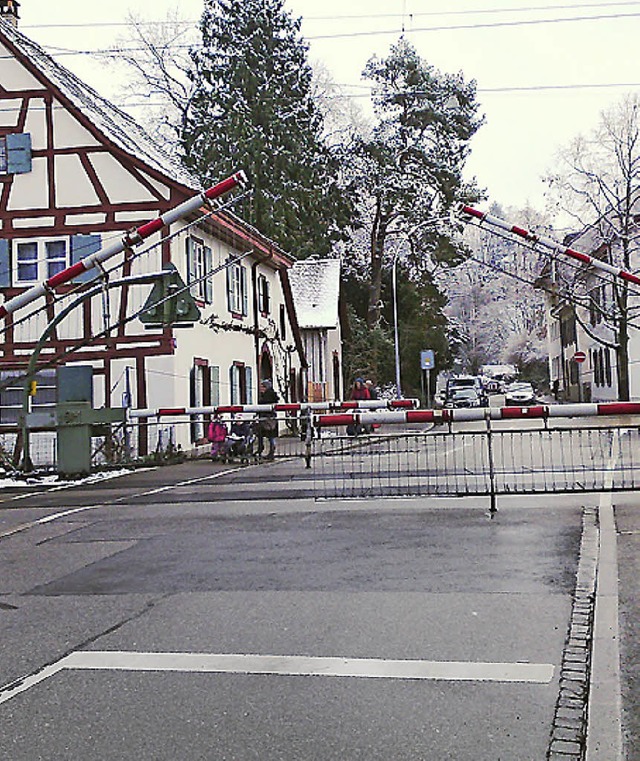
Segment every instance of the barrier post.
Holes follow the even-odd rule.
[[[488,456],[490,492],[490,516],[493,517],[497,511],[496,500],[495,475],[492,434],[491,421],[490,414],[486,414],[485,421],[486,419]]]
[[[310,405],[306,412],[306,421],[305,444],[305,461],[307,470],[311,467],[312,447],[313,430],[312,423],[312,413]]]

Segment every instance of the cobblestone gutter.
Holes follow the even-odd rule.
[[[547,757],[548,761],[583,761],[586,750],[589,686],[595,603],[596,580],[599,540],[599,529],[597,519],[597,507],[584,507],[582,518],[582,533],[574,599],[570,624],[562,660],[559,691]]]

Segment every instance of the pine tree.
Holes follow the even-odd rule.
[[[478,198],[478,190],[473,182],[464,182],[461,172],[469,152],[469,142],[482,123],[475,97],[475,82],[466,83],[461,75],[443,74],[426,62],[406,39],[400,39],[384,60],[374,56],[365,67],[364,77],[374,82],[373,99],[377,122],[370,137],[355,148],[354,163],[355,181],[369,216],[364,223],[370,230],[370,289],[367,322],[372,328],[380,318],[382,275],[391,241],[404,240],[409,251],[408,262],[416,269],[440,263],[453,264],[460,262],[460,251],[445,223],[433,224],[445,216],[458,201]]]
[[[183,148],[187,163],[207,184],[239,168],[247,170],[254,191],[250,222],[285,249],[301,258],[313,253],[326,254],[350,220],[351,206],[338,184],[339,164],[337,157],[322,141],[322,117],[312,98],[312,71],[307,59],[307,46],[300,35],[300,22],[284,9],[284,0],[206,0],[201,22],[202,48],[193,52],[193,77],[196,89],[183,134]]]

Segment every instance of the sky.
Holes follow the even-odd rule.
[[[447,3],[435,0],[285,0],[293,15],[302,17],[302,32],[310,46],[309,60],[323,62],[338,83],[367,111],[369,87],[360,74],[371,55],[385,56],[402,33],[410,40],[424,59],[443,72],[462,72],[466,80],[476,80],[480,107],[487,121],[473,139],[465,173],[488,191],[489,199],[505,206],[544,208],[544,186],[541,178],[554,167],[557,152],[579,134],[593,131],[601,112],[616,104],[626,93],[640,90],[640,57],[636,52],[640,37],[640,2],[598,0],[470,0]],[[70,0],[20,0],[20,29],[81,78],[117,105],[120,85],[113,72],[85,52],[112,46],[126,31],[126,21],[130,12],[148,21],[162,21],[176,5],[168,0],[112,0],[108,3],[79,4]],[[202,10],[202,0],[180,0],[179,11],[182,18],[197,20]]]

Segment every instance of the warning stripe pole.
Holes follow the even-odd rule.
[[[535,245],[539,245],[556,253],[566,256],[636,285],[640,285],[640,276],[634,274],[590,256],[569,247],[564,246],[551,238],[539,236],[521,227],[509,223],[499,218],[466,205],[461,205],[460,210],[461,214],[478,220],[481,226],[485,224],[516,235]]]
[[[392,410],[416,408],[419,403],[417,399],[395,399],[391,400],[363,400],[339,402],[287,403],[242,405],[227,405],[173,408],[155,408],[133,409],[128,410],[128,418],[133,419],[140,419],[154,417],[169,417],[206,414],[217,415],[228,415],[241,413],[254,414],[275,412],[296,413],[309,411],[363,409],[372,410],[384,408]]]
[[[221,182],[135,229],[126,233],[119,239],[81,260],[44,281],[28,289],[22,293],[10,299],[0,306],[0,319],[10,314],[70,281],[126,249],[138,245],[165,226],[169,225],[213,200],[227,193],[238,186],[244,187],[247,183],[246,173],[238,171]]]
[[[465,408],[434,410],[419,409],[406,411],[398,410],[389,411],[328,414],[314,415],[313,423],[316,428],[335,427],[350,425],[440,423],[491,420],[536,419],[604,416],[640,416],[640,403],[632,402],[613,402],[597,404],[593,403],[558,405],[540,405],[528,407]]]

